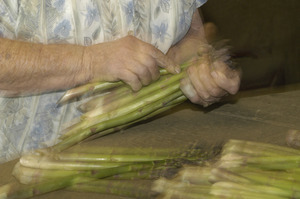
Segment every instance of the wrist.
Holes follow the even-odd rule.
[[[81,74],[83,74],[84,82],[85,83],[92,81],[94,79],[94,75],[92,65],[92,59],[93,57],[91,51],[91,46],[83,46],[82,49],[81,66]]]

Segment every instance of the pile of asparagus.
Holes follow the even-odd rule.
[[[152,180],[157,179],[163,176],[168,178],[174,175],[183,164],[192,164],[209,159],[215,155],[212,150],[206,153],[203,149],[196,145],[180,148],[164,148],[160,149],[148,148],[116,148],[112,149],[100,147],[89,147],[56,153],[51,153],[47,150],[41,150],[22,156],[20,160],[14,167],[13,174],[19,182],[4,185],[0,187],[0,199],[24,198],[28,198],[53,191],[63,189],[74,191],[94,192],[98,193],[119,195],[134,198],[154,198],[159,194],[151,189]]]
[[[260,199],[293,199],[300,198],[300,150],[269,144],[238,140],[230,140],[224,146],[220,156],[216,162],[207,165],[203,167],[199,166],[185,166],[174,179],[168,180],[164,178],[159,179],[154,183],[153,190],[162,194],[162,198],[166,199],[170,198],[183,199],[201,199],[220,198],[225,199],[229,198]]]

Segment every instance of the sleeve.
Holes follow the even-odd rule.
[[[14,31],[16,27],[18,16],[18,0],[4,0],[0,1],[0,37],[8,38],[10,39],[14,39],[15,37],[15,31]]]
[[[200,7],[208,1],[206,0],[196,0],[196,2],[195,2],[198,9]]]

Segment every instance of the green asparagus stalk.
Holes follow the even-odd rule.
[[[282,189],[291,191],[299,193],[300,191],[300,183],[296,181],[294,181],[283,179],[274,178],[271,176],[265,175],[261,173],[253,172],[243,172],[245,173],[240,173],[241,176],[250,180],[255,183],[260,184],[267,185],[280,188]]]
[[[178,169],[176,166],[163,166],[161,167],[153,168],[137,171],[114,175],[107,178],[105,179],[116,180],[140,180],[142,179],[147,180],[151,180],[158,179],[161,177],[171,178],[171,177],[175,176],[178,171],[179,167]]]
[[[69,161],[64,161],[56,160],[46,155],[42,154],[29,154],[22,156],[19,161],[22,166],[33,168],[42,169],[53,169],[74,170],[91,170],[109,168],[118,167],[124,165],[126,165],[126,163],[114,162],[85,162],[77,160]]]
[[[215,196],[219,196],[219,198],[227,198],[229,199],[236,198],[251,199],[286,199],[286,197],[274,195],[263,193],[259,193],[251,191],[240,189],[239,188],[241,187],[235,187],[236,183],[219,182],[214,184],[213,184],[211,188],[210,194]]]
[[[276,196],[290,198],[296,198],[300,197],[299,194],[299,193],[289,191],[289,190],[277,188],[277,187],[270,186],[259,184],[242,184],[230,182],[218,182],[214,184],[213,187],[217,187],[225,189],[225,190],[228,189],[233,190],[231,189],[238,190],[253,193],[263,194]]]
[[[124,85],[124,83],[122,82],[92,82],[94,83],[89,83],[72,89],[68,90],[61,98],[57,103],[58,105],[63,104],[71,100],[82,96],[86,93],[88,92],[92,94],[92,93],[105,91],[109,89]]]
[[[279,155],[275,156],[274,155],[270,156],[264,156],[254,157],[242,155],[234,154],[227,154],[222,156],[219,163],[219,167],[227,168],[234,167],[245,166],[245,165],[263,169],[276,170],[285,170],[290,169],[299,168],[300,160],[300,156],[283,156]]]
[[[296,168],[300,168],[300,156],[277,156],[275,157],[253,157],[245,158],[246,164],[250,165],[248,166],[253,166],[259,168],[273,170],[284,170]]]
[[[140,109],[130,113],[124,116],[117,117],[113,119],[103,122],[100,123],[90,127],[84,127],[81,131],[74,135],[63,140],[57,144],[52,147],[51,146],[51,150],[55,152],[59,152],[64,150],[83,140],[92,135],[105,130],[119,126],[124,125],[130,122],[139,120],[141,118],[163,107],[171,101],[183,95],[181,91],[178,91],[164,98],[157,101],[150,105],[147,105]]]
[[[151,190],[150,186],[151,181],[141,181],[117,180],[108,180],[100,179],[102,180],[93,181],[86,183],[78,183],[71,186],[66,189],[68,190],[80,192],[90,192],[106,194],[118,195],[124,197],[137,198],[141,198],[145,199],[149,198],[153,198],[159,194]]]
[[[60,178],[72,176],[79,174],[83,174],[84,172],[88,173],[86,171],[68,170],[57,170],[39,169],[22,166],[18,161],[13,170],[12,174],[20,183],[25,184],[34,184],[39,183],[43,181],[47,181]]]
[[[269,178],[280,179],[289,181],[294,182],[300,183],[300,173],[294,170],[286,170],[282,171],[278,170],[263,170],[258,168],[246,166],[244,167],[228,168],[226,169],[232,172],[237,173],[242,176],[244,172],[245,173],[248,174],[255,173],[260,175],[269,176]]]
[[[117,103],[118,99],[125,97],[133,93],[131,89],[129,87],[125,86],[121,86],[115,88],[110,91],[100,95],[95,96],[86,102],[82,103],[79,107],[78,105],[78,110],[79,110],[84,113],[94,110],[94,109],[102,107],[103,111],[103,113],[106,112],[108,112],[118,107],[120,105]]]
[[[137,154],[97,154],[77,153],[69,153],[63,152],[56,154],[52,155],[52,158],[56,160],[65,161],[71,161],[92,162],[123,162],[125,163],[140,162],[157,161],[169,159],[173,159],[178,158],[178,154],[174,154],[172,155],[168,154],[164,155],[156,155],[154,156],[142,154],[141,155]]]
[[[230,140],[224,145],[222,154],[224,155],[230,153],[234,153],[243,155],[256,156],[274,156],[283,155],[281,156],[290,155],[300,155],[300,150],[295,149],[287,147],[270,144],[264,143],[247,141],[239,140]]]

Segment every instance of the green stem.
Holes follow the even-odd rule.
[[[123,82],[93,82],[95,83],[90,83],[74,88],[67,91],[61,98],[57,103],[58,104],[63,104],[73,99],[80,97],[86,93],[86,92],[90,92],[92,95],[92,93],[104,91],[108,89],[114,88],[120,86],[124,84]]]
[[[247,141],[239,140],[230,140],[224,145],[222,154],[224,155],[228,153],[235,153],[243,155],[256,156],[274,156],[283,155],[281,156],[290,155],[300,155],[300,150],[295,149],[287,147],[280,146],[272,144],[256,142]]]
[[[151,184],[150,183],[152,182],[148,181],[141,181],[135,182],[137,181],[119,180],[106,180],[100,179],[102,180],[93,181],[86,183],[75,184],[69,187],[68,188],[67,190],[83,192],[90,192],[106,194],[119,195],[117,196],[136,198],[144,198],[142,199],[152,198],[158,194],[149,188]]]
[[[33,154],[28,154],[23,156],[22,156],[19,161],[22,166],[33,168],[42,169],[50,169],[71,170],[78,170],[76,171],[83,170],[87,170],[102,169],[107,168],[118,167],[123,165],[127,163],[113,162],[81,162],[75,159],[76,160],[70,161],[65,161],[55,160],[48,156],[43,154],[39,155]]]

